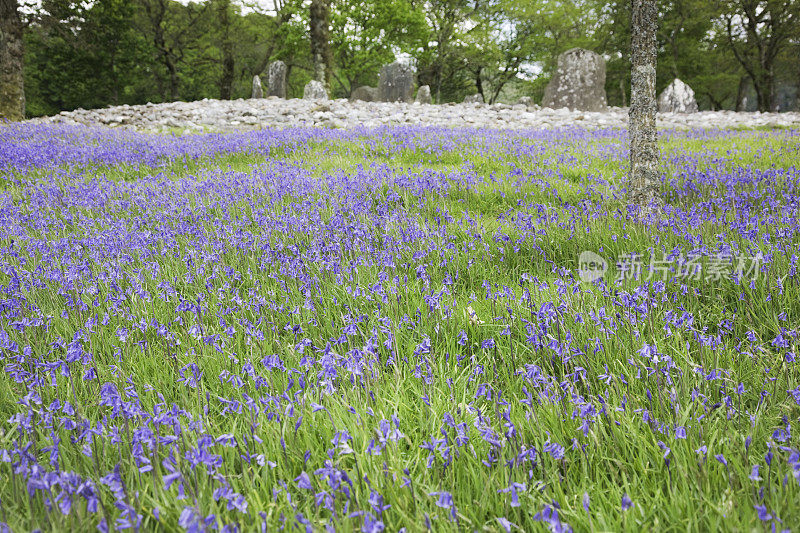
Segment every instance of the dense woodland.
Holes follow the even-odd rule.
[[[359,85],[375,85],[380,67],[400,57],[416,64],[419,83],[430,85],[435,102],[460,101],[468,94],[481,93],[487,102],[510,101],[526,94],[538,101],[561,52],[576,46],[592,49],[607,58],[607,92],[609,105],[626,105],[630,95],[630,0],[525,0],[340,0],[335,2],[291,0],[177,2],[172,0],[47,0],[19,7],[25,34],[24,75],[27,115],[34,116],[78,108],[209,98],[248,98],[253,75],[264,73],[272,60],[283,60],[288,66],[289,97],[301,96],[304,84],[315,76],[315,56],[325,55],[325,79],[333,97],[347,97]],[[800,83],[800,3],[795,0],[661,0],[658,34],[658,90],[678,76],[695,90],[701,109],[735,109],[786,110],[797,106],[797,87]]]

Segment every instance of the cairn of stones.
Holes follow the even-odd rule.
[[[65,111],[51,117],[37,117],[28,121],[37,124],[102,125],[146,132],[165,131],[180,128],[189,131],[246,131],[268,127],[279,129],[312,126],[347,128],[362,126],[373,128],[387,125],[410,126],[451,126],[455,124],[478,128],[525,129],[560,128],[579,126],[588,129],[625,128],[629,126],[627,109],[612,107],[601,113],[591,113],[561,109],[540,109],[538,105],[524,105],[529,101],[520,99],[515,105],[499,104],[477,106],[472,104],[430,105],[413,105],[377,102],[361,105],[341,100],[325,102],[277,98],[269,101],[269,105],[259,105],[260,100],[209,100],[128,106],[124,105],[100,109]],[[723,110],[692,113],[668,113],[659,115],[659,126],[664,129],[693,129],[751,127],[769,127],[800,128],[800,112],[768,113],[739,113]],[[322,111],[323,103],[328,105],[328,111]]]

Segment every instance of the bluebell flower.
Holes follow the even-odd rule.
[[[625,493],[622,497],[621,503],[621,507],[623,511],[627,511],[628,510],[632,507],[633,503],[631,499],[629,497],[627,493]]]
[[[309,490],[313,489],[309,476],[305,472],[301,472],[301,474],[294,480],[297,484],[299,488]]]

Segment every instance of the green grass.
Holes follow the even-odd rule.
[[[694,158],[699,172],[800,167],[800,144],[795,136],[747,132],[710,139],[669,139],[661,144],[666,195],[677,208],[719,211],[720,220],[694,223],[680,216],[649,227],[626,219],[621,192],[626,163],[619,154],[603,157],[616,141],[555,144],[534,156],[515,156],[506,145],[471,151],[469,144],[434,154],[421,149],[394,151],[391,143],[325,142],[284,153],[227,155],[196,161],[180,160],[158,169],[121,167],[83,168],[57,184],[69,196],[69,185],[96,179],[129,184],[160,173],[176,182],[221,171],[245,176],[267,171],[277,160],[330,187],[276,197],[249,195],[234,203],[223,202],[219,193],[194,196],[185,213],[149,206],[109,209],[104,214],[153,232],[197,214],[197,234],[185,232],[151,244],[148,258],[131,246],[131,259],[120,259],[125,276],[111,283],[93,274],[115,269],[112,259],[98,260],[93,250],[41,254],[24,244],[85,239],[90,220],[105,212],[94,207],[52,210],[50,223],[16,236],[19,257],[5,257],[3,266],[37,274],[57,259],[86,266],[72,288],[24,285],[26,306],[52,318],[48,330],[8,331],[40,360],[61,360],[55,341],[70,342],[92,317],[109,322],[84,340],[98,379],[84,380],[79,362],[39,387],[32,440],[40,463],[46,465],[52,430],[62,438],[59,469],[95,479],[110,519],[118,515],[111,490],[97,481],[119,464],[130,502],[142,516],[142,530],[173,531],[184,506],[192,505],[246,531],[257,529],[264,511],[269,529],[296,527],[299,512],[319,531],[328,523],[343,532],[361,529],[361,517],[348,518],[341,493],[335,499],[336,515],[315,505],[312,491],[301,491],[293,480],[305,470],[320,491],[326,485],[311,473],[322,466],[337,430],[347,429],[353,453],[335,453],[333,461],[352,480],[350,511],[368,511],[373,488],[392,506],[382,516],[388,531],[424,531],[426,515],[433,517],[433,530],[502,531],[496,517],[505,517],[525,531],[547,529],[534,515],[556,500],[560,518],[578,531],[766,531],[752,507],[763,503],[788,528],[800,522],[800,490],[787,465],[788,452],[779,451],[768,473],[763,457],[784,416],[796,426],[800,409],[784,392],[799,385],[800,372],[770,342],[782,331],[800,325],[800,285],[792,275],[780,292],[774,281],[790,272],[790,257],[800,244],[789,220],[773,219],[753,240],[730,228],[742,215],[720,190],[707,187],[685,196],[678,171]],[[209,435],[234,434],[236,447],[211,447],[222,460],[226,482],[249,501],[249,514],[240,514],[212,497],[220,482],[176,457],[177,467],[187,479],[185,501],[162,485],[164,451],[155,450],[152,473],[140,473],[131,459],[130,431],[155,426],[144,416],[114,422],[123,438],[115,444],[106,430],[90,444],[92,458],[68,441],[75,434],[48,420],[45,407],[56,399],[73,402],[83,419],[95,424],[111,413],[98,402],[104,381],[126,388],[130,377],[143,412],[174,404],[200,421]],[[774,253],[767,272],[752,286],[671,277],[662,293],[636,279],[600,286],[575,281],[577,257],[585,249],[612,258],[629,251],[693,250],[698,242]],[[13,529],[91,530],[99,518],[77,503],[67,517],[48,509],[41,491],[28,499],[20,477],[0,466],[2,517]],[[295,344],[306,337],[320,350],[355,320],[357,332],[335,348],[337,360],[377,339],[373,369],[351,383],[341,366],[334,393],[326,395],[313,366]],[[405,436],[375,456],[365,453],[381,420],[396,415]],[[26,389],[5,373],[0,381],[0,416],[4,421],[23,411],[18,402]],[[450,462],[438,450],[431,461],[421,445],[432,438],[458,439],[458,429],[444,423],[446,415],[465,427],[468,443],[452,447]],[[650,374],[637,352],[647,342],[672,359],[675,368]],[[34,171],[4,191],[26,211],[27,183],[47,180],[52,172]],[[259,411],[224,412],[219,399],[271,398]],[[237,329],[215,347],[191,336],[190,327],[225,335],[220,318]],[[167,280],[182,299],[200,303],[201,314],[176,311],[177,298],[160,298]],[[536,347],[527,338],[543,328],[549,341],[577,349],[566,359],[546,344]],[[426,192],[393,180],[402,175],[442,181],[442,187]],[[134,328],[141,317],[168,325],[174,340]],[[583,432],[575,411],[580,404],[606,407]],[[458,513],[454,522],[428,493],[451,491]],[[335,176],[386,175],[375,187],[337,182]],[[503,444],[493,449],[475,428],[479,413]],[[382,209],[399,213],[410,222],[391,227],[373,222]],[[257,362],[274,353],[295,373],[267,370]],[[183,415],[182,452],[197,446],[198,431],[186,429],[190,416]],[[204,372],[195,389],[179,383],[191,363]],[[393,267],[382,266],[375,250],[393,241]],[[24,436],[8,423],[0,437],[0,449]],[[263,340],[255,340],[236,320],[259,321]],[[501,488],[524,482],[517,508]],[[533,447],[535,460],[511,469],[505,465]],[[753,198],[752,213],[779,212],[763,198]],[[568,448],[561,459],[542,452],[549,441]],[[250,360],[265,383],[258,385],[242,368]],[[748,480],[752,464],[762,464],[763,483]],[[692,315],[692,326],[671,324],[676,312]],[[219,380],[224,371],[243,377],[241,386]],[[324,248],[332,263],[302,258]],[[785,189],[777,182],[752,189],[771,194]],[[424,360],[412,354],[426,339],[431,343]],[[442,290],[447,293],[433,310],[426,299]],[[721,380],[704,379],[712,368],[729,372]],[[602,327],[589,318],[602,309],[608,316]],[[636,504],[624,513],[619,508],[624,493]],[[290,486],[292,502],[283,491],[272,499],[282,480]],[[721,336],[713,348],[703,343],[703,334]],[[115,333],[119,326],[130,330],[124,344]],[[583,493],[591,495],[590,514],[582,508]],[[266,467],[241,457],[261,454]],[[524,378],[535,364],[542,380]],[[797,429],[783,446],[798,447]],[[675,439],[675,427],[686,427],[686,439]],[[380,281],[386,297],[368,290]],[[710,196],[720,200],[716,207],[701,206]],[[0,276],[0,285],[11,283],[7,268]],[[401,244],[396,240],[415,229],[420,231]],[[740,397],[732,391],[741,382],[747,389]],[[414,483],[402,487],[405,468]],[[254,245],[239,230],[260,237]],[[728,469],[713,458],[723,453]],[[670,448],[668,465],[660,442]],[[429,280],[418,279],[421,264]],[[495,347],[480,347],[490,337]],[[65,306],[80,297],[83,305]]]

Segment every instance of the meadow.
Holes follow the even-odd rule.
[[[117,130],[17,124],[0,127],[0,514],[4,530],[279,531],[783,531],[800,524],[800,406],[800,368],[797,358],[800,317],[800,132],[793,130],[663,131],[660,136],[665,206],[662,216],[636,222],[625,201],[626,132],[618,130],[511,131],[421,128],[265,131],[222,135],[150,135]]]

